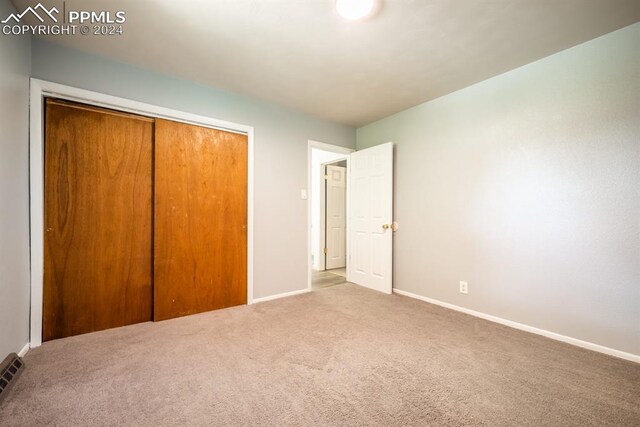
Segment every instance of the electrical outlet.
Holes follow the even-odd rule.
[[[468,294],[468,283],[464,281],[460,281],[459,284],[459,289],[460,293],[467,294]]]

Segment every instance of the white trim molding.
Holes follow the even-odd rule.
[[[282,298],[289,297],[297,295],[305,294],[311,291],[308,290],[310,289],[301,289],[303,290],[299,290],[288,292],[277,294],[265,297],[257,298],[253,300],[253,304],[260,303],[270,301]]]
[[[30,85],[30,224],[31,297],[30,343],[26,349],[40,346],[42,342],[43,299],[44,231],[44,158],[43,154],[44,142],[44,97],[52,97],[132,113],[149,117],[159,118],[244,134],[248,136],[248,159],[247,242],[247,304],[253,304],[254,224],[254,131],[253,127],[148,104],[136,101],[31,78]]]
[[[29,343],[28,343],[24,345],[24,347],[16,354],[20,357],[24,357],[28,352],[30,348],[30,347]]]
[[[578,339],[566,336],[556,333],[516,322],[451,304],[398,289],[394,288],[393,291],[396,294],[416,299],[473,316],[520,330],[539,335],[579,347],[616,357],[630,361],[640,363],[640,355],[636,355]]]

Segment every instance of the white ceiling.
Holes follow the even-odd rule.
[[[438,97],[628,25],[640,21],[640,0],[385,0],[379,15],[366,22],[348,22],[338,17],[333,8],[333,0],[66,0],[66,10],[126,10],[125,35],[120,37],[80,36],[65,37],[51,36],[49,40],[78,49],[264,100],[330,120],[354,126],[360,126],[407,108]],[[36,3],[32,0],[13,0],[18,11]],[[47,6],[63,6],[61,1],[41,1]]]

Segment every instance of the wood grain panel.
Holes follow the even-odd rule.
[[[154,320],[160,320],[247,303],[247,137],[240,134],[157,119],[155,131],[154,294]]]
[[[153,120],[87,106],[49,100],[46,105],[45,158],[45,249],[43,339],[48,340],[151,320],[152,312],[152,170]]]

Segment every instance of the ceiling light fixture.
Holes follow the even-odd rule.
[[[370,17],[376,12],[379,1],[377,0],[335,0],[335,6],[336,10],[341,17],[350,20],[359,20]]]

